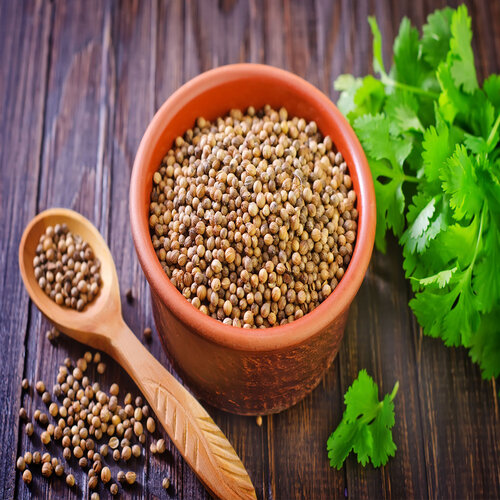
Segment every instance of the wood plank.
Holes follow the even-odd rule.
[[[26,332],[29,319],[29,301],[20,277],[17,263],[18,245],[25,226],[35,213],[36,205],[43,130],[43,113],[45,96],[51,13],[51,4],[40,2],[1,2],[0,7],[0,66],[3,70],[0,79],[0,166],[2,178],[0,185],[0,328],[2,338],[0,409],[0,487],[4,498],[15,497],[15,465],[17,450],[17,436],[20,429],[18,413],[21,399],[21,383],[24,369]]]
[[[63,206],[77,210],[94,222],[106,234],[109,201],[110,171],[106,149],[106,136],[110,112],[110,85],[107,54],[110,42],[111,3],[98,1],[84,3],[57,1],[52,4],[53,16],[45,109],[43,145],[41,153],[42,164],[37,211],[53,206]],[[64,337],[53,347],[44,336],[49,324],[32,304],[30,310],[30,322],[26,347],[25,376],[33,382],[42,379],[50,389],[55,381],[55,369],[67,355],[75,360],[85,352],[86,347]],[[33,473],[33,484],[28,488],[17,475],[18,497],[77,498],[88,493],[86,474],[73,459],[66,469],[75,475],[77,486],[71,491],[62,480],[55,479],[48,481],[37,472]],[[29,439],[23,432],[18,451],[45,449],[36,435]],[[38,395],[24,396],[24,404],[30,416],[36,408],[45,407]],[[51,443],[46,448],[53,456],[62,457],[61,445]],[[96,380],[95,367],[88,376]],[[35,434],[41,433],[41,428],[35,424]]]

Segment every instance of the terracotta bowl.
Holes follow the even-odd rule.
[[[363,280],[373,248],[376,218],[374,189],[370,172],[363,150],[351,127],[329,98],[306,81],[293,74],[270,66],[251,64],[237,64],[222,67],[203,73],[182,86],[163,104],[150,123],[139,146],[133,169],[130,188],[130,215],[133,238],[140,263],[150,285],[155,323],[164,347],[176,370],[195,394],[212,405],[236,414],[252,415],[278,412],[298,402],[316,386],[336,355],[343,335],[349,308]],[[332,294],[318,307],[303,317],[287,325],[263,329],[246,329],[229,326],[203,314],[188,302],[164,274],[150,239],[148,213],[153,174],[176,137],[192,127],[198,116],[212,119],[225,114],[232,108],[261,107],[267,103],[276,108],[284,105],[290,114],[315,121],[323,135],[329,135],[346,160],[357,196],[357,207],[359,214],[357,239],[352,258],[343,278]]]

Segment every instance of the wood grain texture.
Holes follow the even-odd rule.
[[[72,462],[69,467],[76,475],[78,488],[72,491],[57,479],[46,481],[37,473],[29,489],[13,471],[16,452],[42,447],[38,439],[27,439],[16,419],[21,403],[30,412],[43,405],[38,396],[21,395],[19,384],[23,376],[53,385],[54,367],[67,356],[77,359],[86,347],[64,337],[53,347],[44,337],[48,325],[24,294],[17,268],[17,246],[24,226],[35,213],[53,205],[77,209],[94,222],[107,240],[115,260],[122,292],[132,288],[135,300],[130,304],[123,300],[123,317],[140,338],[144,327],[153,326],[149,291],[133,249],[128,220],[128,188],[133,159],[142,134],[154,112],[177,87],[202,71],[223,64],[242,61],[261,62],[295,71],[336,100],[331,84],[337,75],[348,72],[361,75],[371,72],[371,38],[366,16],[376,14],[384,36],[384,60],[389,63],[393,39],[404,14],[420,27],[432,10],[459,1],[339,0],[219,0],[99,0],[88,1],[0,0],[0,277],[0,328],[3,340],[0,394],[0,427],[0,487],[4,498],[78,498],[88,494],[84,473]],[[340,354],[318,388],[302,402],[282,414],[266,417],[261,428],[254,420],[207,408],[211,416],[230,440],[250,474],[260,499],[366,498],[500,498],[500,418],[496,386],[490,381],[484,381],[464,350],[446,348],[440,341],[423,337],[407,305],[411,293],[402,275],[400,250],[392,240],[386,255],[375,253],[364,284],[354,302]],[[343,394],[361,368],[367,369],[385,393],[399,378],[394,436],[398,449],[395,457],[382,469],[360,468],[352,456],[340,473],[329,468],[325,440],[341,419]],[[208,494],[169,440],[163,457],[151,456],[148,449],[137,463],[138,485],[123,492],[123,498],[156,498],[207,499]],[[474,33],[473,44],[479,78],[500,70],[500,1],[467,0]],[[89,375],[107,387],[116,380],[122,392],[138,393],[133,381],[107,356],[108,371],[101,378],[92,370]],[[151,343],[144,343],[159,361],[172,370],[155,334]],[[165,494],[160,483],[168,475],[173,485]],[[114,477],[120,466],[111,465]],[[60,456],[56,446],[49,449]]]
[[[43,130],[51,12],[51,6],[41,2],[6,2],[0,6],[0,67],[5,68],[0,78],[0,162],[1,168],[0,199],[0,332],[2,340],[0,398],[0,490],[6,498],[14,496],[15,480],[14,470],[17,450],[18,414],[25,357],[26,334],[29,321],[29,303],[19,276],[17,262],[17,243],[20,239],[24,226],[35,215],[40,167],[40,158]]]

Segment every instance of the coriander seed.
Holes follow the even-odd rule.
[[[156,428],[155,420],[151,417],[149,417],[147,418],[146,427],[149,433],[154,433]]]
[[[23,457],[26,464],[26,465],[30,465],[32,463],[33,459],[32,453],[28,451],[29,452],[25,452],[24,457]]]
[[[136,479],[136,473],[132,471],[128,471],[125,475],[125,478],[128,484],[131,485],[135,483]]]
[[[75,479],[73,475],[72,474],[68,474],[66,477],[66,483],[70,488],[74,486],[75,484]]]
[[[32,481],[32,474],[30,470],[28,469],[26,469],[23,471],[22,478],[24,482],[24,483],[29,485]]]
[[[109,482],[111,479],[111,472],[109,468],[109,467],[105,466],[107,467],[103,467],[101,471],[101,479],[105,484]]]
[[[42,464],[42,469],[41,471],[43,476],[48,478],[49,477],[52,475],[53,469],[52,465],[50,462],[46,462]]]
[[[16,464],[17,469],[21,471],[22,472],[26,468],[26,464],[24,458],[22,457],[18,457]]]
[[[162,481],[162,487],[166,490],[168,490],[170,486],[170,479],[168,477],[164,477]]]

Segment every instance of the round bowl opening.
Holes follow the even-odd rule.
[[[153,290],[179,320],[210,341],[235,349],[255,351],[266,351],[298,344],[326,327],[349,306],[360,286],[367,268],[373,247],[375,231],[375,198],[370,171],[363,151],[351,127],[329,98],[306,81],[289,72],[265,65],[249,64],[237,64],[218,68],[202,74],[182,86],[166,101],[153,118],[142,140],[135,160],[130,187],[130,213],[133,237],[140,263]],[[202,116],[209,120],[224,115],[232,108],[246,109],[250,104],[257,109],[268,103],[275,108],[286,107],[290,115],[315,120],[323,136],[329,135],[337,150],[341,152],[347,164],[357,196],[358,230],[353,254],[344,276],[330,296],[309,313],[289,324],[262,329],[245,329],[227,325],[200,312],[177,290],[163,271],[150,239],[148,213],[153,174],[176,137],[192,127],[197,117]]]

